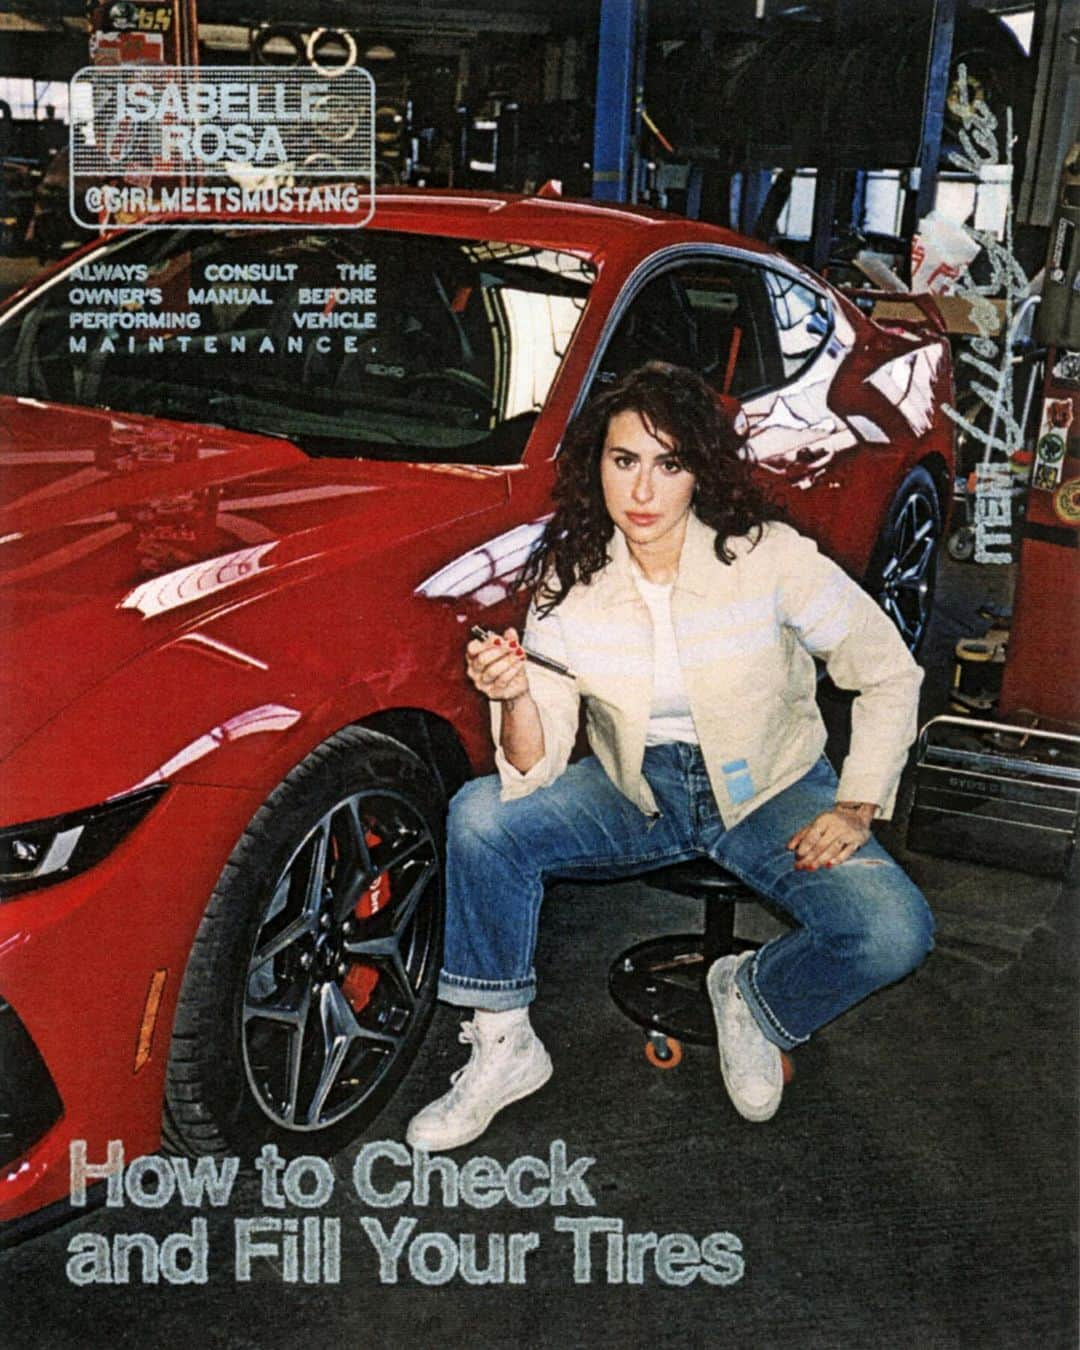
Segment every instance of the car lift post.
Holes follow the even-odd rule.
[[[647,0],[601,0],[593,158],[593,197],[598,200],[623,202],[637,200],[637,135],[641,106],[639,85],[647,22]]]
[[[903,214],[902,234],[910,240],[918,232],[919,222],[932,210],[935,201],[946,101],[948,94],[957,0],[934,0],[923,99],[916,191],[907,191]]]

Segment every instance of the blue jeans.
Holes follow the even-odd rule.
[[[570,766],[555,783],[517,800],[501,802],[497,777],[473,780],[454,797],[449,814],[446,943],[438,995],[453,1004],[499,1011],[528,1004],[535,995],[534,951],[545,882],[554,879],[615,879],[706,854],[786,912],[797,926],[760,948],[738,971],[740,990],[767,1038],[789,1049],[872,992],[909,974],[932,948],[933,920],[923,895],[874,838],[848,861],[831,869],[797,871],[786,841],[801,827],[835,803],[837,778],[826,759],[728,830],[719,815],[699,749],[691,744],[673,743],[647,748],[643,770],[656,798],[661,816],[651,820],[614,787],[597,760],[590,757]]]

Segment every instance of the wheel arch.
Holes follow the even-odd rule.
[[[379,732],[399,741],[419,757],[433,771],[446,803],[473,775],[473,770],[462,740],[451,723],[437,714],[419,707],[402,707],[376,711],[350,724]]]
[[[930,474],[939,498],[943,522],[948,522],[952,501],[954,486],[950,466],[945,456],[935,450],[922,457],[913,467],[922,467]]]
[[[946,524],[950,496],[942,491],[943,476],[949,470],[944,461],[932,462],[939,457],[930,454],[908,467],[894,491],[879,537],[862,582],[864,588],[894,622],[912,655],[917,656],[926,637],[933,608],[938,555]],[[907,550],[918,546],[915,538],[902,545],[897,533],[902,528],[908,502],[914,499],[908,485],[915,491],[934,496],[937,535],[914,559]]]

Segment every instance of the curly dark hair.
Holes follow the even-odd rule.
[[[608,546],[616,527],[605,506],[600,475],[600,459],[610,418],[624,411],[637,411],[650,434],[661,432],[673,441],[679,464],[697,479],[692,507],[697,517],[716,531],[716,553],[721,562],[730,563],[735,555],[726,545],[729,538],[753,535],[756,542],[764,522],[779,514],[753,476],[748,461],[741,455],[745,441],[716,402],[713,391],[697,373],[686,368],[654,360],[632,371],[611,389],[591,401],[568,428],[559,456],[553,496],[556,510],[522,571],[522,583],[533,590],[541,615],[552,611],[576,583],[586,582],[610,562]]]

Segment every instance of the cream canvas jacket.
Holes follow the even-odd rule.
[[[807,538],[782,523],[768,523],[756,545],[750,537],[728,540],[736,560],[726,565],[715,554],[715,533],[691,513],[672,596],[672,614],[684,681],[705,764],[722,818],[729,827],[806,773],[822,753],[827,734],[816,703],[816,657],[821,658],[837,687],[855,692],[850,749],[842,767],[837,800],[877,803],[880,816],[890,817],[908,749],[917,732],[917,700],[922,675],[893,626],[873,600]],[[627,543],[617,529],[609,547],[610,563],[587,583],[574,586],[562,602],[542,619],[531,606],[526,625],[525,645],[570,667],[573,679],[528,664],[529,687],[539,708],[546,748],[543,758],[524,775],[496,752],[504,801],[552,784],[566,767],[577,736],[582,702],[589,744],[614,784],[645,813],[656,814],[656,804],[642,771],[652,692],[652,619],[634,583]],[[492,703],[493,731],[498,748],[502,710]]]

